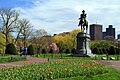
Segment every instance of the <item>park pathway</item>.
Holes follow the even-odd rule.
[[[9,67],[21,66],[31,64],[40,63],[47,62],[49,60],[46,58],[35,58],[28,56],[27,55],[27,60],[25,61],[14,62],[4,63],[0,63],[0,69],[3,68],[7,68],[5,67],[9,68],[7,67],[11,68]]]
[[[106,65],[107,66],[109,66],[118,70],[120,70],[120,61],[113,61],[107,60],[109,61],[105,60],[99,60],[101,61],[97,61],[99,62]]]

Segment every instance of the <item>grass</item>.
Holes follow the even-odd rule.
[[[19,55],[14,55],[4,54],[0,54],[0,58],[4,58],[13,57],[15,57]]]
[[[0,54],[0,63],[4,63],[13,62],[21,61],[25,61],[27,59],[20,57],[22,58],[17,58],[19,57],[16,57],[20,55],[13,55],[3,54],[5,55],[1,54],[3,55]]]
[[[91,58],[89,57],[76,57],[69,55],[71,54],[60,53],[58,54],[45,54],[33,55],[33,57],[42,58],[47,58],[60,59],[66,59],[79,58],[87,59],[92,60],[102,60],[102,57],[106,57],[107,60],[107,56],[105,55],[96,55],[96,56]],[[120,61],[120,56],[118,55],[108,55],[108,60],[110,60],[110,57],[114,57],[116,61],[117,60],[119,59]]]
[[[98,60],[102,60],[102,57],[105,57],[107,60],[107,55],[96,55],[96,57],[92,59]],[[110,60],[110,57],[114,57],[116,61],[117,60],[120,60],[120,55],[108,55],[108,60]]]
[[[58,58],[56,59],[61,58],[74,58],[69,54],[60,53],[58,54],[45,54],[33,55],[33,57],[42,58]]]
[[[26,58],[19,58],[13,57],[10,57],[6,58],[0,58],[0,63],[4,63],[13,62],[22,61],[26,61]]]

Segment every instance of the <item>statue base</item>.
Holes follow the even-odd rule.
[[[94,57],[96,55],[92,54],[92,53],[89,46],[90,44],[90,35],[86,33],[82,32],[81,32],[79,33],[78,33],[76,37],[77,37],[77,44],[76,53],[72,56],[83,57]]]

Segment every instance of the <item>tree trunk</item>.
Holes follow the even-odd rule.
[[[8,34],[4,35],[6,36],[6,46],[7,46],[9,42],[8,39]]]

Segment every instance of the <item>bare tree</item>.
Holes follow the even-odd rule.
[[[18,12],[16,10],[10,9],[1,8],[0,11],[0,20],[2,24],[2,29],[1,27],[2,30],[1,31],[5,36],[6,42],[6,46],[9,42],[9,36],[11,32],[13,32],[16,27],[15,24],[19,16]]]
[[[104,38],[106,41],[113,42],[115,40],[113,36],[105,36]]]
[[[43,29],[38,29],[40,30],[35,30],[32,34],[31,38],[34,37],[36,38],[41,37],[47,35],[47,31],[46,31]]]
[[[49,35],[47,35],[42,37],[41,37],[39,41],[39,47],[42,49],[47,49],[48,46],[52,43],[53,43],[53,37]]]
[[[25,19],[21,19],[23,20],[20,20],[20,25],[17,37],[18,38],[16,38],[17,40],[21,33],[22,37],[23,35],[24,47],[28,46],[27,45],[27,43],[26,42],[30,35],[31,35],[32,31],[32,26],[29,20]]]
[[[40,47],[41,48],[45,46],[44,44],[45,44],[47,40],[46,39],[48,38],[45,37],[47,34],[47,32],[43,29],[38,29],[40,30],[36,30],[32,33],[30,42],[34,44],[35,45],[37,49],[37,53],[41,52],[40,51]],[[43,36],[44,36],[44,37],[43,37]]]

